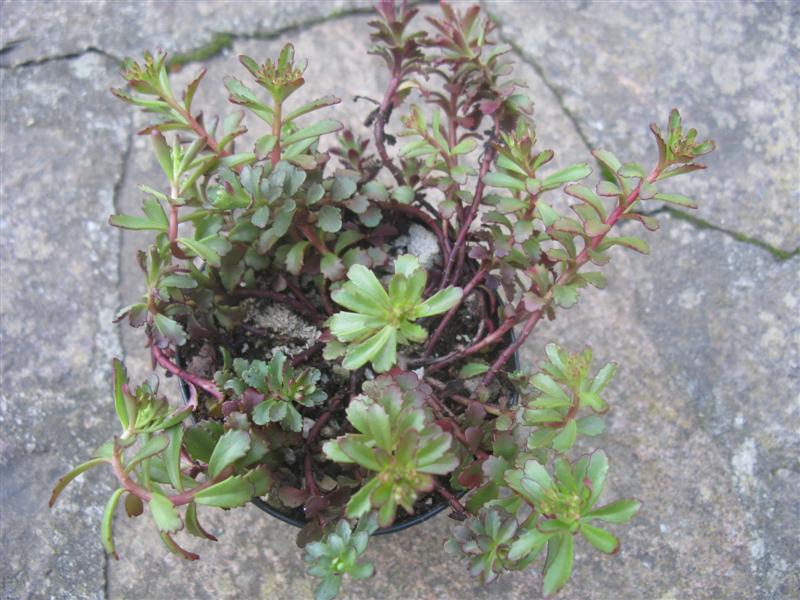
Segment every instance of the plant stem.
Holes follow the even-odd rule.
[[[323,348],[324,344],[321,342],[317,342],[307,348],[297,355],[290,360],[292,367],[296,367],[304,363],[312,356],[318,352]]]
[[[436,344],[450,321],[455,315],[466,298],[484,278],[487,275],[489,268],[486,266],[478,270],[473,277],[463,289],[462,297],[457,304],[450,309],[440,321],[437,327],[429,340],[423,355],[425,357],[430,356]]]
[[[645,180],[641,180],[638,184],[624,200],[620,201],[604,223],[609,226],[606,232],[594,236],[584,247],[577,257],[573,265],[560,274],[553,287],[568,284],[583,265],[590,260],[589,251],[596,249],[606,236],[610,230],[622,216],[638,198],[643,182],[651,183],[657,179],[661,171],[659,167],[655,167]],[[497,373],[517,350],[526,340],[540,319],[544,311],[552,301],[552,287],[545,297],[546,301],[541,307],[532,313],[526,322],[522,332],[513,344],[508,347],[494,362],[489,370],[483,377],[482,384],[487,387],[492,381]]]
[[[153,342],[151,348],[152,355],[158,364],[184,381],[205,391],[220,401],[224,400],[224,395],[213,382],[191,374],[179,367],[169,360],[160,348]]]
[[[448,394],[447,398],[451,399],[467,407],[474,405],[478,405],[479,406],[488,413],[497,416],[509,416],[513,415],[513,411],[504,410],[497,406],[486,404],[474,399],[471,399],[458,394]],[[446,390],[447,386],[446,384],[432,377],[424,377],[427,383],[441,392]]]
[[[446,265],[441,287],[448,285],[450,281],[457,281],[458,277],[463,266],[466,240],[470,227],[476,216],[481,203],[485,186],[483,179],[487,175],[496,154],[494,147],[490,147],[485,152],[481,164],[473,200],[465,220],[459,224],[459,232]],[[495,120],[494,128],[496,134],[500,125]],[[450,275],[455,267],[455,272],[451,279]]]
[[[442,497],[446,499],[455,512],[461,514],[466,514],[467,512],[466,508],[461,503],[457,497],[452,494],[449,490],[436,479],[434,479],[434,485],[436,490]]]
[[[270,156],[271,163],[274,167],[280,161],[281,151],[281,134],[282,124],[281,120],[282,116],[282,103],[276,101],[274,104],[274,111],[272,119],[272,133],[276,140]]]
[[[457,440],[478,459],[483,460],[488,458],[489,454],[479,448],[472,450],[466,436],[456,422],[445,415],[445,408],[439,399],[433,395],[427,395],[426,401],[440,420],[446,423],[446,428],[453,436]]]
[[[378,110],[373,130],[376,149],[381,159],[383,165],[387,167],[394,177],[398,185],[403,185],[405,182],[403,174],[399,168],[394,164],[389,156],[385,146],[385,132],[386,120],[392,106],[394,96],[400,83],[401,77],[400,73],[402,66],[401,60],[396,57],[392,71],[392,75],[384,95],[383,100]]]

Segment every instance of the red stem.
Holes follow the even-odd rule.
[[[466,508],[461,503],[458,498],[453,495],[445,486],[441,484],[438,480],[434,479],[434,485],[437,492],[448,501],[455,512],[463,514],[467,512]]]
[[[567,284],[583,265],[589,261],[589,251],[596,249],[613,226],[638,198],[642,185],[646,179],[649,184],[656,180],[661,171],[657,166],[651,172],[645,180],[640,180],[639,183],[623,201],[619,203],[607,218],[604,223],[609,226],[606,232],[594,236],[578,255],[574,264],[560,275],[553,286]],[[522,332],[513,344],[502,353],[483,377],[482,384],[487,386],[491,383],[497,372],[501,369],[514,353],[526,340],[540,319],[545,309],[552,301],[552,287],[547,295],[545,304],[531,314],[526,323]]]
[[[394,66],[392,70],[392,75],[384,95],[383,100],[378,110],[373,129],[376,149],[382,161],[383,165],[387,167],[394,177],[398,185],[403,185],[405,181],[403,174],[399,168],[391,160],[385,147],[385,132],[386,118],[392,104],[394,96],[400,83],[401,78],[400,73],[402,66],[401,60],[395,56]]]
[[[169,360],[157,345],[154,342],[151,346],[152,355],[158,364],[183,380],[205,391],[220,401],[224,400],[224,396],[214,383],[198,376],[193,375],[182,369]]]
[[[473,277],[463,289],[462,297],[460,301],[445,314],[430,339],[423,355],[425,357],[429,356],[432,352],[437,342],[443,333],[447,325],[454,316],[466,298],[483,279],[488,272],[488,267],[482,267]]]
[[[496,154],[494,146],[486,150],[482,160],[474,195],[467,217],[464,222],[459,224],[459,232],[446,265],[442,282],[442,288],[452,281],[456,281],[463,266],[466,240],[470,227],[476,216],[480,205],[485,187],[483,179],[487,174]],[[495,133],[500,125],[495,121]],[[455,273],[452,278],[450,276],[455,266]]]

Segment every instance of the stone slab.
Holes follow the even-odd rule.
[[[3,598],[102,598],[105,590],[105,555],[98,542],[100,517],[112,483],[107,474],[90,473],[75,483],[52,512],[46,506],[54,482],[73,466],[85,460],[113,432],[113,408],[110,399],[110,359],[121,352],[119,337],[110,320],[119,305],[117,255],[121,236],[104,224],[113,207],[114,191],[123,173],[130,117],[107,96],[105,83],[116,69],[114,62],[92,53],[75,60],[55,62],[36,67],[0,72],[3,110],[1,123],[0,242],[3,281],[0,290],[0,345],[2,349],[2,399],[0,403],[0,481]]]
[[[242,36],[269,35],[276,31],[318,21],[343,12],[369,9],[370,3],[363,0],[314,0],[298,2],[272,2],[265,0],[205,0],[190,2],[177,2],[114,0],[55,2],[44,0],[12,0],[4,3],[0,35],[1,45],[5,50],[0,58],[0,65],[8,66],[41,61],[60,56],[77,54],[92,48],[120,59],[161,48],[171,53],[184,53],[209,44],[219,32]]]
[[[744,233],[788,252],[800,247],[800,80],[800,11],[796,2],[756,3],[728,2],[501,2],[487,2],[487,8],[500,22],[502,34],[538,64],[549,84],[556,88],[592,146],[610,149],[625,161],[649,161],[655,151],[648,124],[656,120],[664,130],[669,110],[679,107],[686,123],[718,142],[718,150],[707,158],[708,174],[677,185],[700,203],[699,216],[718,226]]]
[[[141,333],[110,325],[114,310],[142,289],[132,253],[144,239],[104,226],[114,206],[135,214],[141,199],[135,185],[159,181],[147,142],[130,134],[141,122],[106,90],[119,82],[113,61],[93,52],[68,60],[48,60],[95,46],[111,54],[128,54],[184,36],[174,9],[163,3],[145,5],[150,38],[115,16],[110,4],[83,5],[69,14],[79,19],[82,11],[108,26],[72,32],[64,5],[38,5],[41,23],[33,23],[20,2],[3,5],[2,43],[27,30],[39,42],[22,44],[0,56],[5,66],[43,59],[47,64],[0,70],[2,94],[0,211],[2,376],[0,469],[3,598],[309,598],[313,584],[293,543],[294,530],[251,508],[224,513],[208,510],[203,522],[221,538],[217,545],[182,539],[204,559],[189,565],[164,551],[151,522],[120,517],[115,523],[121,560],[107,565],[98,539],[100,516],[112,482],[108,473],[91,473],[72,485],[52,514],[45,507],[52,482],[114,431],[107,362],[123,348],[135,377],[148,371]],[[624,531],[621,557],[601,557],[579,544],[575,578],[562,596],[588,598],[778,598],[795,596],[800,587],[794,567],[800,512],[794,499],[798,487],[800,339],[799,258],[778,263],[769,253],[665,217],[663,231],[650,237],[653,258],[617,252],[608,270],[609,290],[586,293],[580,304],[539,330],[523,352],[523,364],[536,364],[546,341],[557,340],[574,351],[589,342],[600,360],[618,360],[622,366],[611,391],[610,431],[601,440],[613,463],[606,497],[637,495],[646,503],[641,516]],[[424,526],[374,541],[370,551],[378,575],[344,589],[342,598],[521,598],[539,594],[540,578],[534,571],[509,575],[482,589],[441,550],[453,522],[442,515]],[[348,101],[352,93],[379,96],[384,79],[364,76],[372,70],[363,16],[323,24],[293,36],[299,55],[309,57],[307,96],[338,92],[345,98],[335,117],[357,127],[368,106]],[[529,65],[520,74],[531,82],[542,145],[560,150],[563,164],[585,159],[587,151],[554,94]],[[628,148],[643,157],[650,107],[664,113],[672,103],[644,96],[636,104],[617,91],[603,100],[606,133],[613,121],[613,151]],[[580,7],[526,3],[522,11],[494,5],[492,10],[528,29],[518,44],[539,44],[580,16]],[[208,62],[209,76],[196,102],[213,107],[224,105],[221,77],[242,71],[234,56],[243,51],[259,58],[275,53],[288,37],[271,40],[237,40],[233,49]],[[728,30],[737,18],[749,28],[745,46],[781,38],[781,23],[797,19],[780,4],[757,25],[745,4],[719,17]],[[735,194],[742,179],[724,156],[711,180],[703,173],[694,184],[708,204],[714,191]],[[736,142],[732,125],[717,123],[705,96],[693,96],[686,116],[706,130],[726,125],[729,136],[722,149]],[[763,203],[776,244],[791,239],[792,214],[773,201]],[[595,108],[555,85],[585,133],[595,121]],[[229,15],[191,16],[205,42]],[[764,124],[735,114],[736,121],[761,145],[769,136]],[[687,21],[693,15],[710,24],[716,5],[677,5]],[[785,178],[760,179],[767,200],[785,192]],[[724,36],[703,50],[715,60],[732,52]],[[601,30],[615,21],[591,3],[585,9]],[[672,74],[681,57],[663,48],[649,49],[657,54]],[[759,105],[762,91],[742,82],[740,94]],[[568,52],[551,39],[550,59],[564,61]],[[792,148],[793,138],[780,129],[776,148]],[[749,204],[740,202],[732,221],[713,221],[734,227]],[[560,82],[541,58],[540,65],[550,85]],[[785,92],[783,75],[777,74],[776,94]],[[346,53],[352,60],[329,62],[329,56]],[[189,65],[177,78],[188,78],[198,65]],[[253,24],[253,31],[274,26],[272,21]],[[289,7],[307,16],[307,3]],[[537,31],[533,18],[553,28]],[[654,11],[662,24],[673,18]],[[636,19],[619,16],[620,27]],[[600,52],[600,65],[612,59]],[[778,166],[785,155],[775,149]]]

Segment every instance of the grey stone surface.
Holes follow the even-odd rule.
[[[282,3],[287,13],[265,12],[264,3],[240,3],[234,12],[203,2],[186,18],[186,4],[148,3],[140,20],[131,20],[133,4],[16,4],[3,4],[2,41],[29,38],[0,56],[2,94],[0,216],[2,387],[0,469],[3,598],[309,598],[313,584],[293,543],[295,531],[255,509],[200,512],[206,526],[221,537],[217,545],[181,537],[203,560],[186,564],[164,550],[151,523],[121,517],[114,523],[121,561],[107,563],[98,539],[100,517],[112,480],[106,472],[84,476],[67,491],[55,511],[45,509],[51,485],[69,466],[83,459],[113,431],[107,360],[123,351],[134,378],[150,369],[140,332],[110,324],[114,308],[140,294],[141,278],[132,256],[147,239],[104,226],[113,208],[135,214],[142,199],[137,184],[163,185],[146,140],[132,134],[144,121],[106,92],[119,82],[114,62],[101,53],[119,56],[159,45],[184,52],[237,25],[264,33],[334,10],[345,3]],[[609,432],[601,439],[613,463],[606,498],[633,494],[645,500],[642,515],[623,529],[622,555],[602,558],[579,543],[575,577],[564,598],[792,598],[800,589],[795,567],[800,509],[794,499],[799,486],[800,258],[779,262],[763,250],[667,217],[662,231],[649,236],[652,258],[617,251],[608,269],[609,290],[586,292],[580,304],[539,329],[523,352],[523,363],[538,362],[544,342],[556,340],[573,350],[592,344],[599,360],[618,360],[622,366],[610,392]],[[791,64],[781,72],[768,61],[795,51],[783,41],[797,21],[790,8],[676,4],[675,17],[657,5],[607,5],[608,14],[596,6],[517,3],[490,6],[505,22],[503,32],[536,59],[537,67],[522,65],[518,73],[530,83],[542,146],[556,148],[560,165],[586,159],[586,147],[550,86],[554,86],[585,134],[625,156],[645,157],[647,122],[676,104],[685,108],[687,119],[723,142],[710,171],[692,180],[694,195],[714,211],[703,214],[714,223],[751,233],[785,249],[797,244],[797,180],[779,171],[799,155],[796,135],[786,131],[795,116],[775,114],[773,131],[755,110],[791,102]],[[370,105],[350,101],[354,94],[379,97],[386,76],[374,73],[364,17],[352,16],[272,39],[236,39],[232,49],[206,62],[209,72],[195,103],[210,113],[227,110],[221,78],[243,72],[235,57],[243,52],[263,59],[291,38],[309,64],[303,98],[338,93],[344,102],[328,114],[358,128]],[[452,563],[441,549],[453,522],[441,515],[425,526],[373,541],[370,553],[378,572],[373,579],[345,587],[342,598],[524,598],[539,595],[540,579],[536,571],[507,575],[486,589],[476,587],[461,564]],[[734,56],[743,75],[737,96],[682,94],[675,81],[704,82],[710,65]],[[688,27],[685,39],[703,39],[696,62],[683,59],[681,43],[664,49],[652,36]],[[749,167],[740,155],[744,149],[768,147],[771,157]],[[741,200],[758,188],[762,214],[759,229],[750,229],[755,202]],[[625,51],[633,68],[618,72],[617,51]],[[637,37],[611,35],[616,23],[621,30],[647,29]],[[175,79],[185,82],[199,65],[188,65]],[[645,87],[631,93],[619,72]],[[765,70],[774,86],[756,85]],[[752,69],[746,59],[752,54],[764,59]],[[636,18],[645,6],[653,19]]]
[[[612,150],[624,160],[650,160],[655,149],[647,125],[656,120],[664,130],[669,109],[679,107],[687,123],[718,142],[718,151],[708,158],[709,174],[693,179],[686,188],[700,203],[699,215],[712,223],[750,235],[789,252],[800,246],[800,111],[800,6],[795,2],[759,3],[729,2],[543,2],[527,3],[489,2],[486,7],[500,21],[502,33],[537,63],[548,81],[563,98],[564,106],[572,113],[592,146]]]
[[[9,66],[41,61],[94,49],[120,59],[161,48],[171,53],[184,53],[209,44],[218,33],[234,33],[239,36],[268,35],[278,30],[317,21],[338,13],[369,8],[370,3],[363,0],[321,0],[278,2],[267,0],[233,0],[184,2],[112,0],[62,2],[11,0],[3,4],[3,19],[0,25],[0,40],[5,51],[0,58],[0,65]]]
[[[113,431],[113,409],[109,402],[108,376],[111,357],[121,353],[120,339],[111,319],[119,305],[117,256],[120,236],[104,224],[113,206],[114,187],[122,176],[131,118],[107,95],[105,83],[116,68],[111,60],[89,53],[76,60],[29,69],[0,72],[3,108],[0,156],[2,167],[0,222],[2,277],[0,296],[2,379],[0,464],[3,598],[43,597],[103,597],[105,556],[100,545],[87,543],[83,536],[96,537],[103,505],[110,490],[108,475],[90,474],[69,491],[53,512],[46,506],[53,483],[74,464],[84,461]]]

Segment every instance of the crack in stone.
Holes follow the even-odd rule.
[[[481,2],[485,11],[497,26],[500,39],[509,45],[520,61],[531,67],[539,76],[547,88],[555,97],[559,107],[575,129],[576,133],[590,153],[593,149],[593,145],[581,126],[578,117],[567,107],[562,93],[547,77],[541,64],[520,46],[501,31],[503,24],[502,20],[495,15],[491,13],[485,2]],[[781,262],[788,260],[800,254],[800,246],[792,250],[783,250],[757,238],[716,225],[706,220],[668,206],[664,206],[653,211],[644,214],[649,215],[668,214],[687,223],[698,230],[712,230],[725,234],[738,242],[754,246],[767,251],[777,260]]]
[[[272,40],[288,33],[303,31],[330,22],[357,15],[371,14],[375,11],[371,5],[362,5],[350,8],[334,11],[326,15],[305,20],[296,21],[274,30],[255,31],[250,33],[222,32],[213,32],[211,41],[194,48],[174,55],[167,64],[172,67],[178,67],[213,58],[232,46],[234,40]],[[124,61],[120,58],[115,56],[101,48],[90,46],[79,51],[30,59],[15,65],[0,65],[0,70],[10,70],[35,66],[61,60],[74,60],[88,53],[96,53],[111,59],[120,64]],[[25,40],[15,40],[0,48],[0,56],[8,53],[13,50],[15,46]],[[429,4],[426,0],[411,3],[414,4]]]
[[[12,71],[17,69],[33,67],[64,60],[74,60],[82,57],[87,54],[97,54],[113,61],[118,64],[121,64],[122,60],[108,52],[93,46],[89,46],[82,50],[70,53],[59,54],[32,59],[13,65],[0,65],[0,70]],[[14,44],[4,47],[0,52],[1,55],[13,48]]]
[[[787,261],[800,254],[800,246],[792,250],[784,250],[775,247],[762,240],[748,236],[743,233],[721,227],[699,217],[687,213],[669,206],[663,206],[652,211],[641,213],[650,216],[654,216],[660,214],[668,214],[672,217],[684,221],[699,230],[712,230],[723,234],[731,238],[740,243],[751,245],[759,248],[768,252],[779,262]]]
[[[372,14],[374,11],[371,5],[367,5],[338,10],[326,15],[305,20],[296,21],[274,30],[256,31],[249,33],[225,32],[215,32],[211,40],[207,43],[182,53],[175,54],[168,62],[169,67],[178,67],[209,59],[217,56],[232,46],[234,41],[241,40],[258,40],[267,41],[276,39],[288,33],[295,33],[314,28],[323,24],[358,15]]]

